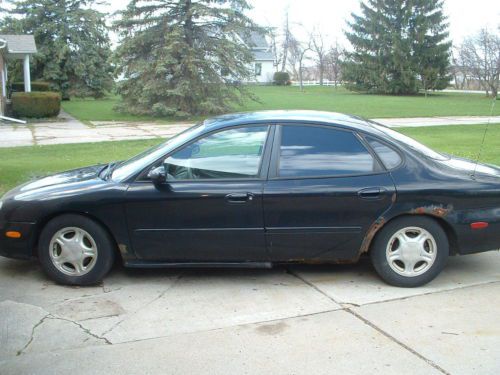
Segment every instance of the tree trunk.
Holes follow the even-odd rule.
[[[498,95],[498,88],[496,87],[492,87],[491,90],[491,96],[492,98],[496,98]]]
[[[300,91],[303,91],[303,84],[302,67],[302,61],[300,61],[299,64],[299,77],[300,87]]]

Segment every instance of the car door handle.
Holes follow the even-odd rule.
[[[230,193],[232,194],[227,194],[225,197],[226,201],[230,203],[245,203],[253,200],[254,196],[252,193]]]
[[[358,196],[363,199],[381,199],[385,193],[386,189],[378,187],[373,187],[375,188],[366,188],[359,191],[358,192]]]

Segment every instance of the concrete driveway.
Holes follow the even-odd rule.
[[[500,374],[500,252],[451,258],[444,273],[428,286],[414,289],[401,289],[388,286],[378,279],[367,258],[352,266],[304,266],[280,267],[270,270],[126,270],[118,264],[102,285],[86,288],[57,286],[44,276],[36,263],[0,258],[0,374],[290,374]]]

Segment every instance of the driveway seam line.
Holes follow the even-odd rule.
[[[397,344],[425,362],[437,370],[446,375],[452,375],[450,373],[433,361],[429,359],[398,339],[379,327],[375,324],[358,313],[354,311],[349,308],[344,308],[344,310],[360,320],[365,324],[374,329],[381,334]]]
[[[395,301],[403,301],[408,299],[437,294],[440,294],[460,290],[477,287],[500,283],[500,279],[495,281],[490,281],[482,283],[479,283],[471,285],[467,285],[449,289],[443,290],[433,291],[420,294],[402,297],[397,297],[397,298],[378,301],[369,302],[361,304],[357,304],[346,302],[339,303],[341,304],[347,303],[358,307],[374,305],[381,303],[389,303]]]
[[[427,358],[421,354],[379,327],[375,324],[349,308],[344,306],[343,304],[337,301],[332,297],[318,287],[299,275],[294,271],[287,269],[289,273],[297,278],[303,282],[335,303],[341,306],[341,310],[351,314],[351,315],[378,332],[387,338],[412,354],[418,358],[424,361],[429,365],[437,370],[443,374],[448,375],[452,375],[444,369],[433,361]]]
[[[232,325],[213,328],[196,330],[197,331],[180,332],[154,337],[143,338],[117,342],[110,345],[114,346],[139,342],[152,340],[163,339],[180,335],[187,335],[203,333],[212,332],[222,330],[261,324],[271,323],[279,321],[284,321],[290,319],[295,319],[336,312],[344,311],[345,309],[338,307],[339,308],[330,309],[304,314],[288,316],[259,321],[236,324]],[[61,351],[74,350],[78,348],[66,348]]]

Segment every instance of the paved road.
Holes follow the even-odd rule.
[[[156,123],[138,122],[121,122],[95,121],[88,125],[84,124],[65,113],[62,113],[58,122],[50,122],[32,123],[27,125],[0,123],[0,147],[8,147],[42,145],[108,141],[142,139],[161,137],[161,138],[170,137],[184,130],[193,124],[184,123],[165,125]],[[462,124],[466,125],[492,123],[500,123],[500,116],[489,117],[471,116],[467,117],[447,117],[411,118],[375,119],[375,120],[388,126],[395,127],[406,126],[413,127]]]
[[[392,288],[379,280],[366,259],[353,266],[308,266],[280,267],[270,270],[128,270],[117,266],[101,286],[83,288],[57,286],[44,276],[36,263],[0,258],[0,371],[1,375],[16,374],[272,374],[500,374],[500,252],[482,254],[452,258],[442,275],[426,287],[411,289]]]

